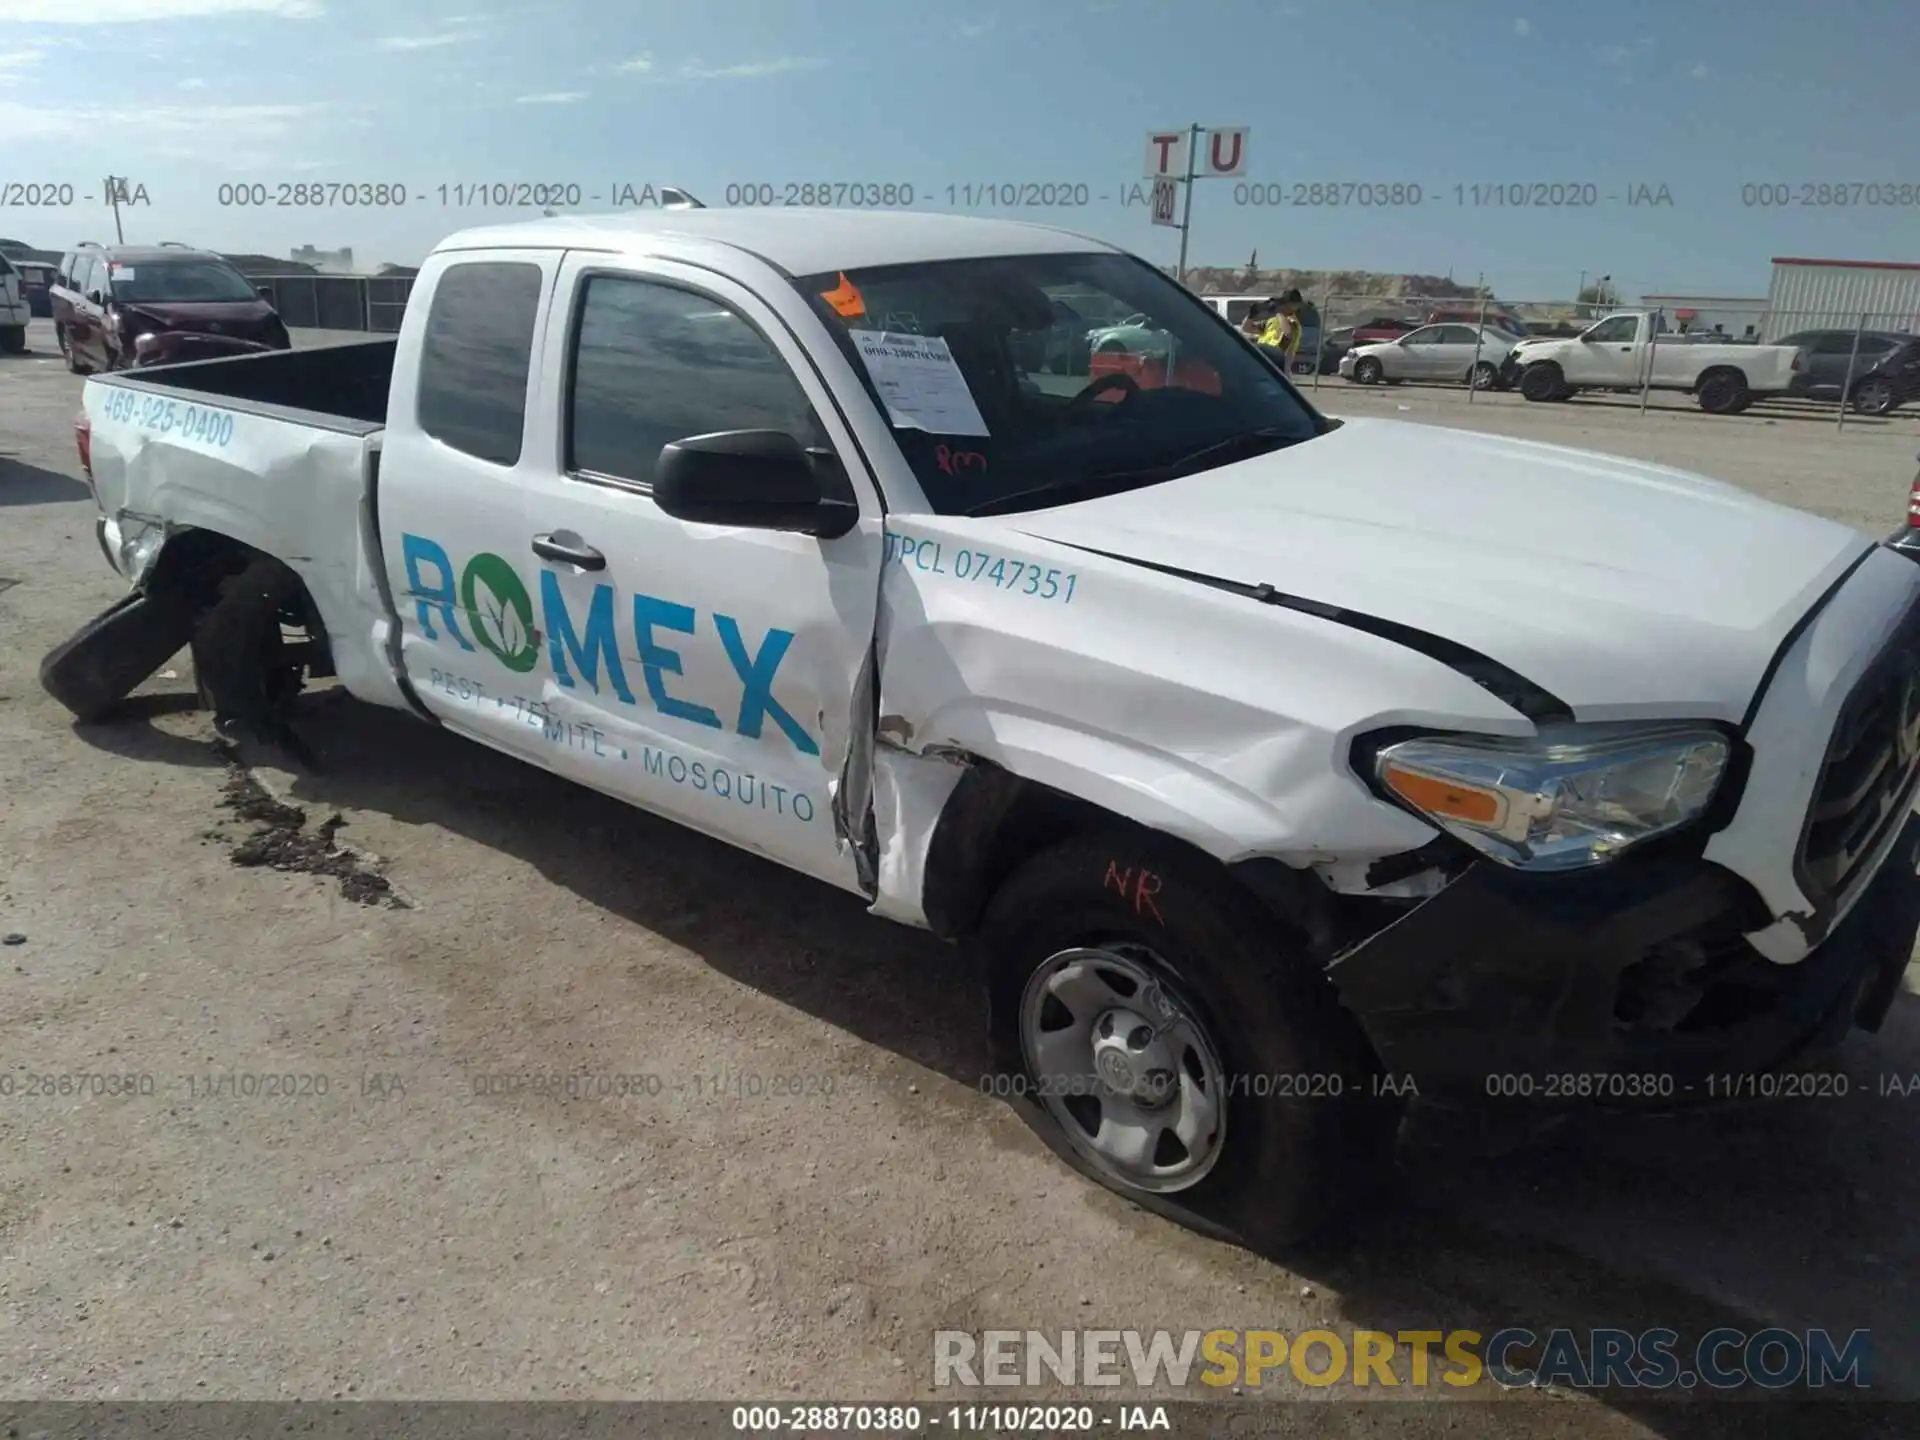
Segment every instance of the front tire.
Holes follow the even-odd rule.
[[[1472,389],[1485,391],[1495,388],[1498,382],[1498,368],[1490,362],[1482,361],[1473,366],[1467,381]]]
[[[1372,385],[1380,383],[1384,375],[1383,366],[1376,357],[1364,357],[1355,362],[1352,377],[1357,384]]]
[[[1027,862],[992,900],[975,941],[987,971],[996,1084],[1056,1153],[1098,1184],[1180,1223],[1267,1252],[1325,1233],[1388,1190],[1400,1106],[1381,1097],[1375,1054],[1301,941],[1212,862],[1156,835],[1119,831],[1073,838]]]
[[[1543,362],[1526,367],[1521,374],[1518,386],[1523,397],[1530,402],[1547,402],[1565,398],[1566,392],[1563,375],[1559,367],[1551,362]]]

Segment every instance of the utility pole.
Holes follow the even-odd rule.
[[[105,179],[105,184],[108,194],[108,200],[112,208],[115,222],[116,243],[124,245],[124,237],[119,206],[120,196],[125,192],[126,178],[109,175]]]
[[[1179,283],[1184,286],[1186,273],[1192,197],[1196,170],[1197,149],[1203,128],[1195,124],[1189,126],[1185,191],[1180,229],[1181,234],[1177,270]]]

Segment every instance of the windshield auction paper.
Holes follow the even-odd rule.
[[[895,427],[921,429],[934,434],[986,436],[990,433],[944,337],[856,329],[850,333]]]

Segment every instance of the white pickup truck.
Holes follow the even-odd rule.
[[[1150,265],[1093,239],[1007,222],[917,214],[705,211],[527,223],[456,234],[425,261],[396,340],[158,368],[89,380],[79,435],[105,553],[132,591],[42,665],[46,687],[92,719],[187,639],[222,724],[291,714],[310,674],[864,896],[874,914],[971,944],[984,962],[997,1071],[981,1083],[1011,1098],[1070,1164],[1160,1213],[1264,1247],[1301,1235],[1380,1192],[1403,1104],[1672,1104],[1720,1099],[1888,1011],[1919,929],[1920,566],[1855,531],[1686,473],[1543,444],[1318,411],[1235,329]],[[1012,358],[1054,319],[1051,297],[1096,292],[1172,337],[1170,363],[1152,372],[1027,373]]]
[[[1695,395],[1701,409],[1722,415],[1743,412],[1760,395],[1788,393],[1803,362],[1796,347],[1704,342],[1689,336],[1657,332],[1655,312],[1623,311],[1606,316],[1575,337],[1523,339],[1503,363],[1502,377],[1531,401],[1564,400],[1584,389],[1640,390],[1645,383],[1652,389],[1681,391]]]

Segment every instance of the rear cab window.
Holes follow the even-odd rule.
[[[749,320],[725,304],[690,288],[640,276],[601,274],[588,276],[575,323],[567,412],[567,469],[585,478],[648,488],[664,446],[690,436],[739,429],[769,429],[790,434],[805,447],[824,447],[828,440],[801,386],[775,348]]]
[[[528,262],[475,261],[454,262],[441,274],[431,300],[419,368],[416,405],[418,422],[424,433],[465,454],[506,468],[518,464],[523,444],[533,343],[542,292],[542,269]]]

